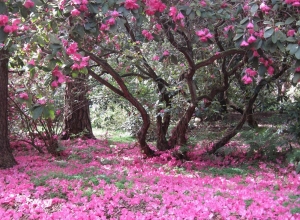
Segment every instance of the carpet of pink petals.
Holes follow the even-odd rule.
[[[229,162],[231,167],[240,166],[243,161],[232,158],[218,159],[205,158],[202,147],[197,146],[190,155],[191,161],[174,160],[171,152],[165,152],[153,158],[144,159],[140,153],[138,147],[130,147],[126,144],[109,145],[106,141],[92,140],[64,141],[65,152],[63,157],[55,158],[47,154],[42,155],[25,146],[16,148],[14,152],[18,165],[10,169],[0,170],[0,216],[1,220],[12,219],[62,219],[66,220],[83,219],[122,219],[126,220],[135,219],[143,220],[166,219],[272,219],[300,219],[300,178],[292,167],[284,167],[274,164],[257,163],[257,166],[249,167],[252,172],[233,176],[215,175],[206,171],[212,168],[216,170],[224,168]]]

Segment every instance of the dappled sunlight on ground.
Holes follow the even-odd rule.
[[[198,145],[189,153],[190,161],[176,160],[171,151],[157,153],[156,157],[144,159],[137,148],[126,144],[109,145],[106,141],[91,140],[64,141],[64,157],[54,158],[48,154],[40,155],[33,151],[24,151],[24,148],[14,150],[19,165],[7,170],[0,170],[0,216],[4,219],[300,219],[300,179],[292,166],[282,167],[278,165],[246,161],[244,157],[231,156],[223,157],[210,156],[205,154],[205,148]],[[243,146],[239,148],[243,156]]]

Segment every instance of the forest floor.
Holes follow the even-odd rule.
[[[192,130],[189,136],[200,139],[193,146],[189,146],[187,153],[189,160],[176,160],[173,153],[182,149],[178,147],[174,151],[158,152],[156,157],[145,159],[133,143],[116,143],[106,139],[92,140],[76,140],[60,142],[64,155],[57,159],[47,154],[39,154],[29,147],[25,145],[14,148],[14,155],[19,164],[11,169],[0,170],[0,215],[1,219],[95,219],[150,219],[189,219],[193,220],[212,219],[216,220],[237,219],[300,219],[300,175],[296,173],[295,165],[290,163],[283,163],[269,162],[247,157],[245,153],[249,148],[248,144],[243,143],[242,135],[238,138],[230,142],[228,146],[235,150],[224,155],[214,156],[206,154],[207,147],[212,139],[206,132],[200,132],[204,127],[197,130],[201,135]]]

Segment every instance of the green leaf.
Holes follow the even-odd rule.
[[[4,2],[0,2],[0,14],[6,14],[7,12],[7,8],[5,3]]]
[[[53,109],[47,106],[44,108],[43,115],[47,120],[49,118],[53,120],[55,117],[55,113]]]
[[[246,18],[245,18],[241,21],[240,22],[241,25],[245,24],[245,23],[249,20],[247,16]]]
[[[293,77],[292,82],[294,84],[298,83],[300,79],[300,73],[295,73]]]
[[[23,6],[20,8],[20,10],[21,16],[26,19],[28,17],[29,13],[30,13],[28,9]]]
[[[250,11],[252,16],[254,16],[258,9],[259,8],[257,4],[253,4],[251,7]]]
[[[288,37],[286,40],[286,41],[291,42],[296,42],[296,39],[293,37]]]
[[[264,34],[264,38],[269,38],[271,35],[272,37],[272,35],[274,32],[274,28],[269,28],[271,29],[265,30]]]
[[[285,24],[289,25],[290,24],[296,20],[295,17],[289,17],[285,22]]]
[[[239,39],[244,36],[244,33],[240,33],[242,34],[236,34],[234,38],[232,39],[235,41]]]
[[[299,61],[300,59],[300,49],[299,47],[296,53],[295,52],[295,56]]]
[[[299,45],[297,44],[293,44],[293,45],[290,49],[290,53],[291,55],[295,54],[298,50],[299,49]]]
[[[103,9],[101,9],[103,14],[107,13],[108,11],[109,5],[106,3],[105,3],[102,8]]]
[[[194,11],[192,11],[189,15],[189,19],[191,20],[195,19],[196,15]],[[201,16],[201,12],[199,11],[200,12],[200,16]]]
[[[88,70],[85,66],[84,68],[80,69],[80,73],[87,74],[88,74]]]
[[[50,23],[50,26],[54,33],[57,33],[58,31],[58,27],[56,22],[54,21],[56,20],[52,20]]]
[[[199,17],[201,17],[201,11],[200,10],[196,10],[196,15]]]
[[[259,65],[258,70],[258,72],[260,76],[264,76],[267,71],[266,67],[263,65]]]
[[[33,108],[32,115],[34,120],[38,119],[42,114],[44,109],[44,106],[36,106]]]
[[[170,58],[171,58],[171,62],[176,65],[178,64],[178,60],[176,56],[175,55],[171,55]]]
[[[257,39],[251,46],[253,48],[257,50],[257,49],[261,48],[262,44],[262,40],[261,39]]]
[[[3,31],[3,28],[0,28],[0,43],[4,43],[8,36],[8,34]]]
[[[88,9],[91,14],[97,14],[99,11],[99,5],[97,4],[89,3],[88,5]]]
[[[272,42],[275,43],[277,42],[278,38],[278,34],[276,31],[275,34],[272,35]]]
[[[49,33],[48,38],[49,36],[50,43],[55,44],[60,44],[61,43],[57,36],[54,34]]]

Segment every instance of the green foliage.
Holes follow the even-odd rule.
[[[210,174],[214,176],[221,176],[232,177],[238,175],[246,175],[252,172],[246,167],[231,167],[219,168],[211,167],[213,168],[209,168],[202,171],[205,173]]]
[[[299,97],[295,99],[295,101],[287,106],[287,112],[289,117],[288,130],[293,136],[295,141],[298,141],[296,142],[300,143],[300,113],[299,115],[300,109],[300,99]]]
[[[241,136],[245,141],[246,143],[250,145],[250,149],[248,153],[248,157],[252,157],[255,155],[259,155],[268,160],[276,161],[277,157],[286,153],[291,149],[288,145],[288,141],[284,138],[280,136],[280,130],[275,130],[271,128],[258,128],[256,129],[241,132]]]

